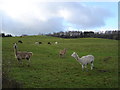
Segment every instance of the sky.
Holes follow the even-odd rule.
[[[84,31],[97,31],[114,30],[118,30],[118,2],[78,2],[80,1],[74,2],[49,2],[39,2],[39,0],[1,0],[0,3],[0,28],[2,33],[10,34],[15,35],[20,35],[24,34],[31,35],[36,35],[40,33],[44,34],[62,31],[71,31],[75,30]]]

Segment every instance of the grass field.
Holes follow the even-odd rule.
[[[69,39],[65,39],[53,37],[45,36],[28,36],[24,37],[15,37],[3,38],[2,41],[2,64],[3,74],[5,77],[15,81],[21,85],[20,87],[23,88],[117,88],[118,86],[118,42],[117,40],[113,40],[96,38],[85,38]],[[23,65],[19,65],[15,57],[13,49],[13,43],[19,41],[17,40],[22,40],[23,42],[22,44],[18,43],[18,49],[21,51],[29,51],[33,52],[33,56],[31,58],[31,64],[29,68],[27,65],[27,61],[23,59]],[[95,60],[94,64],[95,68],[96,69],[90,70],[90,65],[88,65],[88,71],[82,71],[81,66],[71,55],[74,51],[78,53],[79,57],[86,55],[91,54],[95,56]],[[60,49],[65,49],[63,48],[67,48],[67,53],[65,57],[60,59],[58,53]],[[38,45],[34,45],[35,41],[40,41],[44,44]],[[59,41],[58,45],[53,44],[55,41]],[[52,45],[48,45],[47,42],[50,42],[48,41],[52,42]]]

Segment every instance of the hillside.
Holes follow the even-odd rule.
[[[2,62],[3,76],[5,80],[5,81],[3,81],[3,87],[7,87],[8,86],[4,85],[7,81],[6,80],[9,79],[14,82],[10,82],[12,83],[19,83],[17,85],[13,84],[13,87],[34,88],[117,88],[118,86],[118,42],[117,40],[113,40],[96,38],[87,38],[67,39],[59,38],[47,36],[28,36],[24,37],[11,37],[3,38],[2,41]],[[13,43],[18,42],[16,41],[21,40],[24,42],[18,44],[18,49],[21,51],[29,51],[33,52],[33,56],[31,58],[31,63],[29,68],[27,65],[27,60],[23,60],[23,65],[19,65],[19,64],[15,57],[13,49]],[[70,55],[74,52],[78,52],[79,57],[91,54],[95,56],[95,60],[94,64],[95,68],[92,70],[90,70],[90,65],[88,65],[88,71],[82,71],[81,65]],[[58,54],[60,50],[65,48],[67,48],[67,53],[65,57],[61,58],[60,58]],[[42,42],[42,44],[38,45],[35,44],[36,40]],[[56,46],[54,43],[56,40],[58,43]],[[50,45],[46,44],[49,42],[53,43]]]

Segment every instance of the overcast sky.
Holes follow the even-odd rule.
[[[2,0],[0,3],[0,16],[1,14],[0,21],[1,21],[0,24],[1,32],[13,34],[11,35],[18,35],[27,34],[32,35],[40,33],[49,33],[61,31],[76,30],[91,30],[96,31],[107,30],[118,29],[118,3],[116,2],[39,2],[38,0],[34,0],[34,2],[30,0],[29,1],[25,0]]]

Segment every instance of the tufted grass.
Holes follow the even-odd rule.
[[[96,38],[85,38],[69,39],[65,39],[47,36],[28,36],[24,37],[15,37],[3,38],[2,41],[2,66],[3,72],[5,76],[18,82],[21,83],[21,88],[117,88],[118,86],[118,42],[117,40],[113,40]],[[19,41],[17,40],[22,40],[23,42],[22,44],[18,43],[18,49],[21,51],[31,51],[33,52],[33,56],[31,58],[31,64],[29,68],[27,65],[27,61],[23,59],[23,65],[19,65],[16,59],[15,58],[13,50],[13,43]],[[95,56],[95,60],[94,64],[95,68],[96,69],[90,70],[90,65],[88,65],[88,71],[82,71],[81,66],[75,59],[71,57],[71,55],[74,51],[78,53],[79,57],[89,54],[91,54]],[[63,48],[67,48],[67,53],[65,57],[60,59],[58,53],[60,49],[65,49]],[[34,45],[35,41],[40,41],[44,44],[38,45]],[[52,45],[48,45],[47,42],[50,42],[48,41],[52,42]],[[56,41],[58,41],[58,45],[53,44]]]

